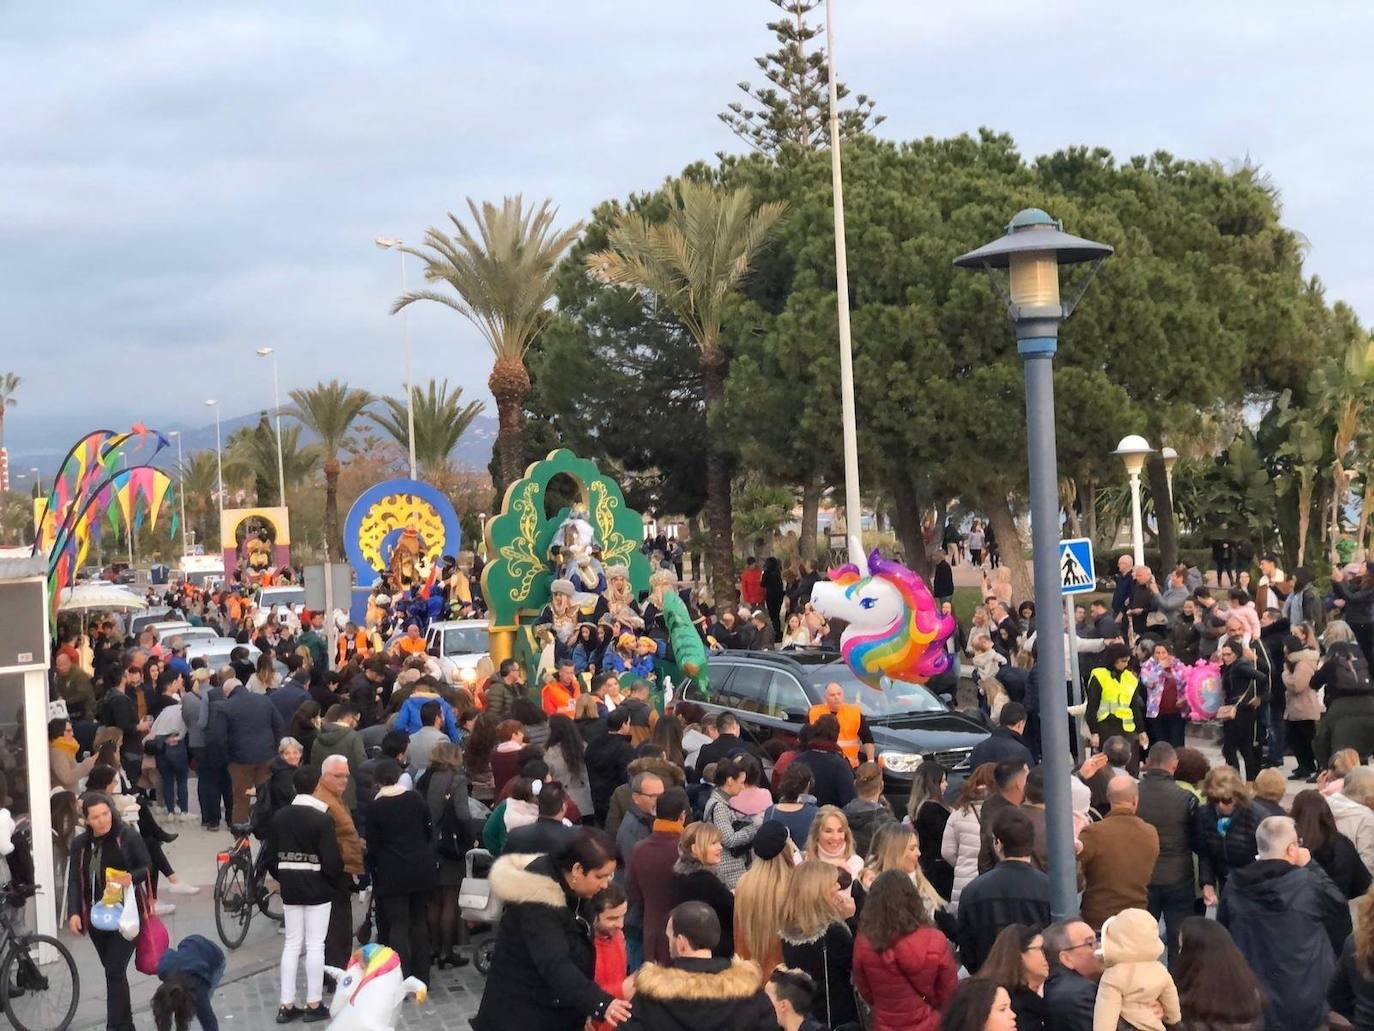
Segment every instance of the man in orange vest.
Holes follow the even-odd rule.
[[[868,761],[875,761],[876,747],[870,730],[858,704],[846,702],[843,688],[837,683],[831,682],[826,689],[823,703],[814,705],[809,709],[808,723],[813,724],[824,715],[833,715],[839,723],[838,745],[854,767],[859,767],[861,750]]]
[[[571,659],[559,660],[556,678],[546,683],[541,692],[542,707],[545,714],[549,716],[561,714],[569,717],[573,715],[577,699],[581,693],[577,681],[575,666]]]
[[[408,657],[425,653],[426,649],[425,638],[421,635],[418,623],[411,623],[407,626],[405,635],[398,639],[391,648],[392,653]]]

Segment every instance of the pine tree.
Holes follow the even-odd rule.
[[[812,42],[824,32],[823,25],[808,24],[807,17],[822,0],[770,0],[786,17],[766,24],[779,40],[779,49],[755,60],[771,86],[755,87],[745,80],[737,85],[757,106],[752,108],[741,102],[730,103],[718,116],[740,138],[762,153],[776,155],[791,147],[814,150],[828,144],[828,100],[829,78],[824,45]],[[866,134],[886,118],[874,113],[875,101],[861,93],[854,97],[855,106],[839,111],[839,127],[842,140]],[[842,100],[850,94],[846,85],[837,82],[837,97]]]

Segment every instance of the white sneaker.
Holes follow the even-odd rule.
[[[176,912],[176,908],[175,904],[159,901],[155,903],[154,911],[157,916],[167,916]]]
[[[199,893],[199,887],[180,881],[173,882],[169,881],[166,886],[166,890],[170,893],[184,895],[194,895]]]

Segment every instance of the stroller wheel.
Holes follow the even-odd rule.
[[[484,977],[489,974],[492,966],[495,940],[489,940],[481,943],[474,949],[473,958],[475,967]]]

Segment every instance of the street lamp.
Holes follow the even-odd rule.
[[[1154,450],[1142,436],[1132,434],[1122,438],[1113,454],[1120,456],[1128,474],[1132,498],[1132,534],[1134,561],[1136,565],[1144,565],[1143,527],[1140,478],[1146,459]]]
[[[214,409],[215,414],[216,436],[217,480],[217,495],[218,507],[222,523],[222,518],[224,506],[224,491],[222,457],[221,427],[220,414],[217,400],[206,400],[204,404]]]
[[[1170,446],[1166,446],[1161,449],[1161,458],[1165,469],[1171,508],[1173,503],[1172,471],[1179,457],[1177,451]]]
[[[40,497],[42,496],[41,477],[40,470],[36,467],[30,467],[29,471],[33,474],[37,490]]]
[[[183,559],[189,554],[187,538],[187,528],[185,508],[184,481],[185,472],[183,459],[181,435],[180,431],[171,430],[168,435],[176,439],[178,462],[178,482],[180,521],[182,531],[183,547]]]
[[[256,354],[261,358],[271,357],[272,361],[273,385],[273,398],[274,404],[277,460],[279,479],[279,503],[283,508],[287,505],[285,489],[282,435],[281,424],[281,409],[279,393],[278,368],[274,349],[270,347],[261,347],[256,349]]]
[[[402,308],[400,312],[403,332],[404,371],[407,407],[407,428],[410,474],[412,480],[417,479],[417,467],[415,438],[411,347],[408,333],[407,308]],[[378,236],[374,241],[377,246],[383,249],[396,249],[400,257],[401,286],[403,295],[408,292],[405,265],[404,241],[397,238]]]
[[[1035,595],[1036,609],[1048,617],[1061,606],[1058,558],[1059,510],[1052,365],[1060,322],[1070,316],[1103,259],[1112,253],[1112,247],[1063,233],[1062,224],[1040,209],[1025,209],[1012,218],[1005,235],[954,260],[957,267],[984,270],[1005,302],[1014,323],[1025,386]],[[1070,787],[1071,761],[1068,738],[1067,691],[1053,686],[1066,684],[1065,648],[1056,640],[1038,648],[1042,740],[1045,771],[1046,831],[1051,883],[1053,919],[1062,920],[1077,912],[1076,872]],[[1058,266],[1092,262],[1090,271],[1070,300],[1061,301]],[[1007,268],[1009,284],[1004,285],[995,270]]]

